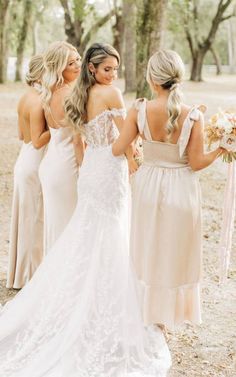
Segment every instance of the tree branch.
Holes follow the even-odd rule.
[[[233,13],[229,15],[221,18],[221,22],[225,22],[224,21],[236,16],[236,14],[234,13]]]
[[[81,42],[81,46],[82,50],[84,49],[89,42],[91,38],[92,35],[96,33],[98,29],[102,26],[116,13],[116,9],[112,9],[110,12],[103,17],[97,20],[97,22],[93,25],[92,25],[90,29],[84,37]]]
[[[189,45],[192,56],[194,56],[195,53],[193,43],[193,39],[188,29],[185,29],[186,37],[187,40]]]
[[[183,21],[184,29],[186,36],[187,41],[189,45],[192,57],[193,57],[195,53],[194,46],[193,38],[190,31],[189,18],[189,12],[187,11],[186,15],[183,11],[183,15],[182,17]]]
[[[215,17],[213,18],[210,30],[203,44],[204,49],[207,51],[213,43],[219,25],[222,21],[223,15],[229,5],[231,4],[232,0],[227,0],[224,4],[224,0],[220,0]]]
[[[62,6],[64,11],[65,25],[65,29],[68,30],[70,29],[71,31],[74,27],[73,26],[73,22],[71,17],[69,8],[68,3],[68,1],[66,0],[60,0],[61,6]]]

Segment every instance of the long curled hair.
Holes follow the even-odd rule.
[[[42,100],[44,108],[48,108],[51,98],[54,87],[61,86],[64,82],[63,73],[68,63],[69,53],[70,55],[71,51],[77,52],[77,49],[72,45],[64,41],[58,41],[51,44],[45,52],[44,55],[44,62],[45,72],[42,78]]]
[[[148,62],[147,73],[146,77],[147,81],[151,87],[156,84],[160,85],[164,89],[169,91],[168,99],[167,103],[168,119],[166,127],[167,129],[168,139],[174,131],[178,128],[178,118],[181,112],[181,108],[182,94],[179,88],[179,85],[182,80],[185,71],[184,64],[181,58],[175,51],[169,50],[160,50],[152,55]]]
[[[39,54],[38,55],[34,55],[29,62],[28,71],[26,74],[25,78],[27,85],[32,86],[36,83],[41,83],[42,77],[43,74],[45,69],[44,68],[43,55]]]
[[[87,105],[89,96],[89,92],[91,88],[96,82],[95,76],[93,74],[89,69],[89,63],[92,63],[95,69],[107,58],[111,56],[115,57],[120,65],[120,57],[118,53],[112,46],[108,44],[99,43],[95,43],[87,50],[83,59],[81,68],[81,72],[76,84],[73,89],[72,93],[69,98],[66,99],[64,108],[65,110],[66,118],[73,127],[83,134],[84,130],[84,125],[87,121]]]

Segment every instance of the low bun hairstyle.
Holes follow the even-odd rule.
[[[168,135],[169,138],[173,132],[177,129],[178,125],[177,121],[181,111],[182,94],[179,88],[179,85],[183,78],[184,72],[185,71],[184,64],[181,58],[175,51],[169,50],[160,50],[152,55],[148,62],[147,73],[146,79],[150,86],[157,84],[159,85],[164,89],[169,91],[168,102],[167,100],[168,121],[166,126]]]
[[[27,85],[32,86],[36,83],[41,81],[44,71],[43,55],[39,54],[32,57],[29,63],[28,70],[28,71],[25,78]]]

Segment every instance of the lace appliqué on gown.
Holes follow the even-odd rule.
[[[86,143],[92,147],[107,146],[111,144],[116,140],[119,135],[119,131],[115,126],[113,121],[113,117],[120,117],[125,118],[126,114],[125,109],[108,109],[99,114],[93,119],[89,121],[86,125]]]
[[[119,134],[112,117],[124,115],[124,111],[116,109],[106,111],[85,125],[87,146],[78,184],[78,204],[70,222],[65,230],[48,254],[30,282],[2,311],[0,318],[0,377],[160,377],[164,377],[170,365],[170,355],[163,336],[160,331],[152,329],[145,330],[142,323],[137,295],[138,290],[129,260],[128,208],[129,190],[127,161],[124,156],[117,158],[112,155],[111,144]]]

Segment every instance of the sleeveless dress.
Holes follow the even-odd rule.
[[[77,201],[77,189],[78,169],[72,140],[73,138],[73,132],[71,127],[62,127],[57,123],[57,128],[49,127],[51,136],[46,153],[39,167],[39,175],[43,191],[44,205],[44,253],[46,254],[65,228],[69,221],[75,209]]]
[[[78,191],[79,199],[74,213],[66,229],[55,243],[26,287],[0,311],[0,377],[165,377],[170,364],[170,355],[162,333],[157,329],[143,327],[137,294],[136,280],[130,266],[129,259],[128,209],[129,195],[128,168],[125,156],[117,157],[112,156],[111,145],[118,136],[118,131],[113,120],[114,117],[123,115],[124,109],[106,110],[85,125],[85,138],[87,144],[78,182]]]
[[[191,109],[183,124],[179,140],[176,144],[153,141],[148,126],[146,115],[146,99],[136,100],[135,106],[138,111],[138,124],[139,132],[143,138],[143,150],[144,160],[142,165],[133,178],[132,191],[131,255],[137,275],[142,287],[143,317],[146,324],[157,323],[165,324],[169,329],[174,329],[184,321],[190,321],[194,323],[201,323],[199,283],[201,271],[201,192],[197,174],[189,167],[186,149],[194,122],[199,119],[200,111],[195,107]]]
[[[10,234],[9,258],[6,288],[14,288],[18,289],[23,287],[31,278],[36,269],[41,262],[43,255],[43,205],[41,187],[38,175],[38,169],[44,153],[45,147],[38,149],[34,148],[32,142],[26,143],[24,141],[14,168],[14,185],[12,211]]]

